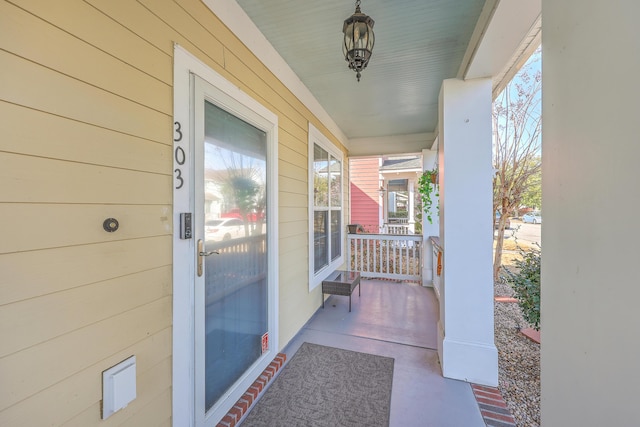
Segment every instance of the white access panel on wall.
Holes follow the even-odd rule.
[[[114,413],[121,409],[125,408],[128,404],[136,398],[136,360],[135,355],[108,369],[103,372],[103,398],[102,419],[106,419]]]

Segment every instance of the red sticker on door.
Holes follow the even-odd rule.
[[[269,347],[269,341],[268,332],[264,333],[266,334],[263,334],[261,339],[262,345],[262,353],[264,353],[268,351]]]

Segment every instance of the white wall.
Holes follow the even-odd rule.
[[[640,188],[638,174],[638,160],[640,156],[640,81],[640,27],[637,22],[640,12],[640,1],[563,0],[543,0],[543,209],[544,213],[542,279],[542,425],[547,426],[640,426],[638,404],[640,373],[640,343],[637,338],[640,327],[640,278],[638,266],[640,231],[635,217],[640,209]]]

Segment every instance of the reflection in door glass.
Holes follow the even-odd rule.
[[[268,329],[266,203],[266,133],[210,103],[205,101],[204,182],[204,205],[206,250],[220,253],[205,258],[205,401],[207,411],[221,398],[262,354],[261,339]]]

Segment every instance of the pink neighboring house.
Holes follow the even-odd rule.
[[[380,176],[379,172],[380,162],[380,158],[354,158],[350,160],[350,195],[351,201],[350,224],[359,224],[363,226],[366,232],[373,233],[378,233],[380,229],[380,215],[382,199],[380,195]]]

